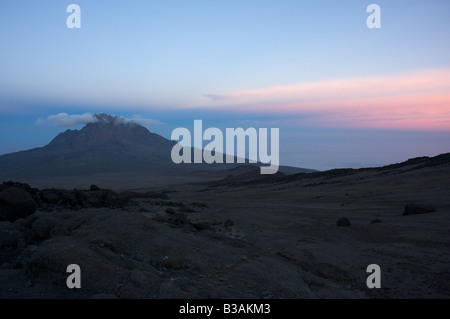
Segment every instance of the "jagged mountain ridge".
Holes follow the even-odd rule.
[[[150,132],[144,127],[136,123],[129,121],[125,121],[118,117],[104,114],[95,114],[97,121],[92,123],[88,123],[82,130],[68,130],[60,134],[53,139],[48,146],[49,148],[70,149],[74,146],[81,150],[94,147],[109,146],[107,147],[116,146],[139,145],[151,146],[157,149],[161,148],[165,149],[170,148],[174,145],[174,142],[168,140],[155,133]]]

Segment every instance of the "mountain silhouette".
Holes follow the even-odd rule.
[[[0,178],[11,177],[18,178],[48,176],[67,176],[102,173],[117,172],[162,171],[176,168],[170,157],[170,151],[175,143],[149,131],[144,127],[140,125],[115,116],[103,114],[95,114],[96,122],[89,123],[80,130],[68,130],[58,135],[47,145],[43,147],[4,155],[0,157]]]
[[[61,181],[76,178],[80,181],[93,181],[95,175],[100,180],[115,180],[119,182],[125,178],[130,180],[155,181],[156,177],[167,176],[177,178],[181,176],[199,176],[211,178],[218,178],[239,172],[235,170],[238,166],[244,169],[254,169],[254,166],[238,164],[173,164],[171,157],[171,150],[176,143],[150,131],[140,124],[113,115],[101,114],[94,114],[95,121],[87,124],[80,130],[68,130],[57,135],[47,146],[0,156],[0,180],[12,180],[28,182],[50,179],[61,187]],[[280,167],[281,172],[283,168],[297,172],[308,172],[312,170],[288,167]]]

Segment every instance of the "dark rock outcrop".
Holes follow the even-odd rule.
[[[348,218],[344,217],[343,217],[339,219],[336,223],[337,226],[342,227],[347,227],[351,225],[351,224]]]
[[[103,207],[121,207],[122,204],[128,202],[130,198],[123,198],[114,192],[106,189],[92,190],[92,187],[91,190],[72,190],[50,189],[45,189],[37,193],[36,196],[42,208],[60,207],[67,208],[83,208],[94,207],[98,208]]]
[[[58,224],[58,220],[55,218],[50,217],[46,216],[43,216],[34,221],[32,225],[32,229],[34,233],[34,237],[38,240],[45,240],[50,238],[51,236],[51,230],[56,226],[54,225]]]
[[[95,186],[94,184],[90,186],[90,190],[93,191],[97,191],[101,189],[96,185]]]
[[[192,225],[196,230],[201,231],[206,230],[210,230],[212,229],[211,225],[207,222],[196,222],[198,223],[193,223]]]
[[[25,218],[32,214],[36,211],[36,204],[32,197],[30,193],[21,188],[17,187],[9,187],[0,191],[0,220],[14,221],[21,218]]]
[[[435,211],[436,210],[434,207],[430,206],[426,206],[414,204],[410,203],[410,204],[405,205],[403,214],[404,216],[409,215],[413,215],[430,213]]]

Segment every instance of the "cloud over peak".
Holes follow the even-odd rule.
[[[66,128],[98,122],[112,122],[119,124],[129,124],[134,123],[139,124],[144,126],[148,126],[162,123],[153,119],[145,118],[139,115],[133,115],[130,119],[123,116],[110,115],[102,113],[103,114],[94,114],[90,113],[76,114],[60,113],[58,114],[49,116],[45,119],[41,118],[36,121],[36,124],[41,125],[49,124],[53,126],[66,127]]]
[[[60,114],[52,115],[48,116],[47,119],[39,119],[37,123],[40,124],[49,124],[55,126],[66,127],[70,127],[92,123],[97,121],[93,114],[89,113],[84,113],[80,115],[70,115],[67,113],[58,113]]]

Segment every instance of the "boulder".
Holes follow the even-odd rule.
[[[100,189],[101,188],[94,184],[90,186],[90,190],[93,191],[99,191]]]
[[[207,222],[196,222],[198,223],[193,223],[192,225],[196,230],[201,231],[206,230],[210,230],[212,229],[211,225]]]
[[[433,212],[436,210],[434,207],[430,206],[424,206],[410,203],[410,204],[405,205],[403,214],[404,216],[409,215],[424,214],[428,213]]]
[[[338,219],[336,223],[337,226],[342,227],[347,227],[351,225],[351,224],[348,218],[344,217],[343,217],[339,219]]]
[[[37,189],[33,188],[31,188],[29,184],[25,183],[13,182],[14,181],[9,181],[7,182],[3,182],[0,186],[0,191],[11,187],[15,187],[20,188],[31,194],[33,194],[38,191]]]
[[[31,195],[26,191],[20,188],[16,187],[12,187],[4,189],[0,192],[0,220],[5,220],[14,221],[21,218],[25,218],[33,214],[36,210],[36,204]]]
[[[54,218],[45,216],[43,216],[34,221],[32,225],[32,229],[34,233],[34,237],[38,240],[45,240],[50,238],[51,236],[51,231],[55,226],[58,222],[58,220]]]
[[[42,202],[46,203],[44,204],[54,205],[58,203],[59,199],[59,197],[57,191],[53,189],[45,189],[39,192],[39,196]]]
[[[60,190],[58,194],[59,199],[58,204],[59,206],[68,207],[73,207],[77,206],[81,204],[81,201],[78,201],[75,191],[61,190]]]

